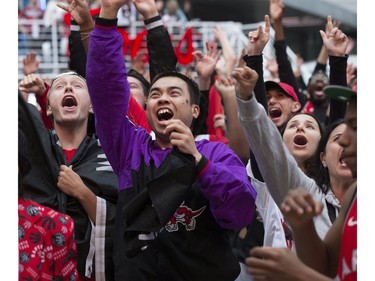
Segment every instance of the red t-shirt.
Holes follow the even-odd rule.
[[[68,150],[64,149],[64,151],[66,159],[66,163],[69,163],[73,157],[77,150],[75,147],[74,149]]]
[[[338,268],[337,275],[335,280],[348,281],[357,281],[357,196],[353,202],[351,207],[348,212],[342,232],[341,249]]]

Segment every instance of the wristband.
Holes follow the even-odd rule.
[[[158,15],[154,17],[149,19],[144,20],[144,24],[145,24],[147,30],[149,30],[159,26],[162,26],[163,24],[163,22],[160,15]]]

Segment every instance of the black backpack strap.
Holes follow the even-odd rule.
[[[330,220],[333,225],[334,220],[335,222],[336,216],[336,211],[334,206],[326,200],[327,209]]]
[[[330,220],[333,225],[334,220],[335,222],[336,216],[336,211],[334,206],[326,200],[327,209]],[[349,206],[351,205],[353,201],[356,196],[356,192],[357,190],[356,188],[351,199]]]

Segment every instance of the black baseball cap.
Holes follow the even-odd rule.
[[[324,86],[323,92],[329,97],[336,100],[346,101],[350,101],[352,98],[357,96],[357,91],[354,90],[348,87],[336,85],[329,85],[325,87]]]

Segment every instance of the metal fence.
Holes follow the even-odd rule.
[[[22,61],[28,52],[33,51],[37,53],[39,62],[39,72],[43,78],[51,78],[60,73],[68,69],[69,58],[68,43],[69,28],[63,23],[54,23],[49,27],[45,27],[43,20],[31,20],[19,19],[18,54],[18,78],[22,79],[24,75]],[[214,37],[213,28],[218,25],[224,29],[228,35],[229,40],[239,58],[242,49],[246,47],[248,31],[255,30],[259,25],[265,23],[244,24],[233,22],[213,22],[191,21],[183,24],[178,22],[174,23],[168,23],[167,29],[171,35],[172,43],[175,47],[183,37],[188,28],[192,29],[193,44],[194,50],[206,51],[205,42],[209,40],[213,41]],[[130,26],[126,31],[130,39],[134,39],[137,35],[144,30],[144,23],[139,21]],[[274,57],[273,40],[274,31],[271,28],[271,38],[264,51],[264,61],[266,62],[269,57]],[[288,55],[293,66],[296,56],[291,49],[287,48]],[[125,62],[129,68],[131,61],[130,51],[125,54]],[[303,71],[307,76],[310,71],[303,67]],[[268,71],[264,68],[265,79],[267,79]],[[142,43],[145,49],[146,41],[144,37]],[[180,65],[182,68],[191,66],[193,65]],[[20,32],[21,30],[27,32]]]
[[[37,53],[40,62],[39,67],[40,74],[44,77],[50,77],[62,72],[68,68],[67,46],[68,40],[64,34],[66,29],[62,24],[58,25],[55,23],[49,27],[45,27],[43,20],[31,20],[19,19],[18,44],[18,73],[19,79],[23,79],[23,65],[22,61],[28,52],[32,51]]]
[[[44,26],[43,20],[31,20],[19,19],[19,25],[18,48],[18,75],[19,79],[23,79],[23,65],[22,61],[28,52],[32,51],[36,52],[38,56],[40,73],[43,77],[52,77],[68,69],[69,56],[68,49],[68,37],[69,31],[64,24],[53,24],[49,27]],[[177,23],[169,23],[167,27],[170,34],[174,47],[181,40],[187,28],[192,28],[194,49],[205,51],[205,42],[208,40],[214,40],[213,29],[215,26],[219,25],[227,32],[229,39],[237,54],[241,54],[241,49],[245,46],[247,37],[243,32],[241,23],[231,22],[207,22],[194,21],[183,24]],[[137,21],[127,31],[130,39],[135,38],[137,34],[144,30],[144,22]],[[125,56],[126,63],[130,64],[131,60],[129,51]],[[20,30],[27,30],[28,32],[20,32]],[[146,44],[145,37],[142,44]],[[258,26],[254,23],[253,28]]]

